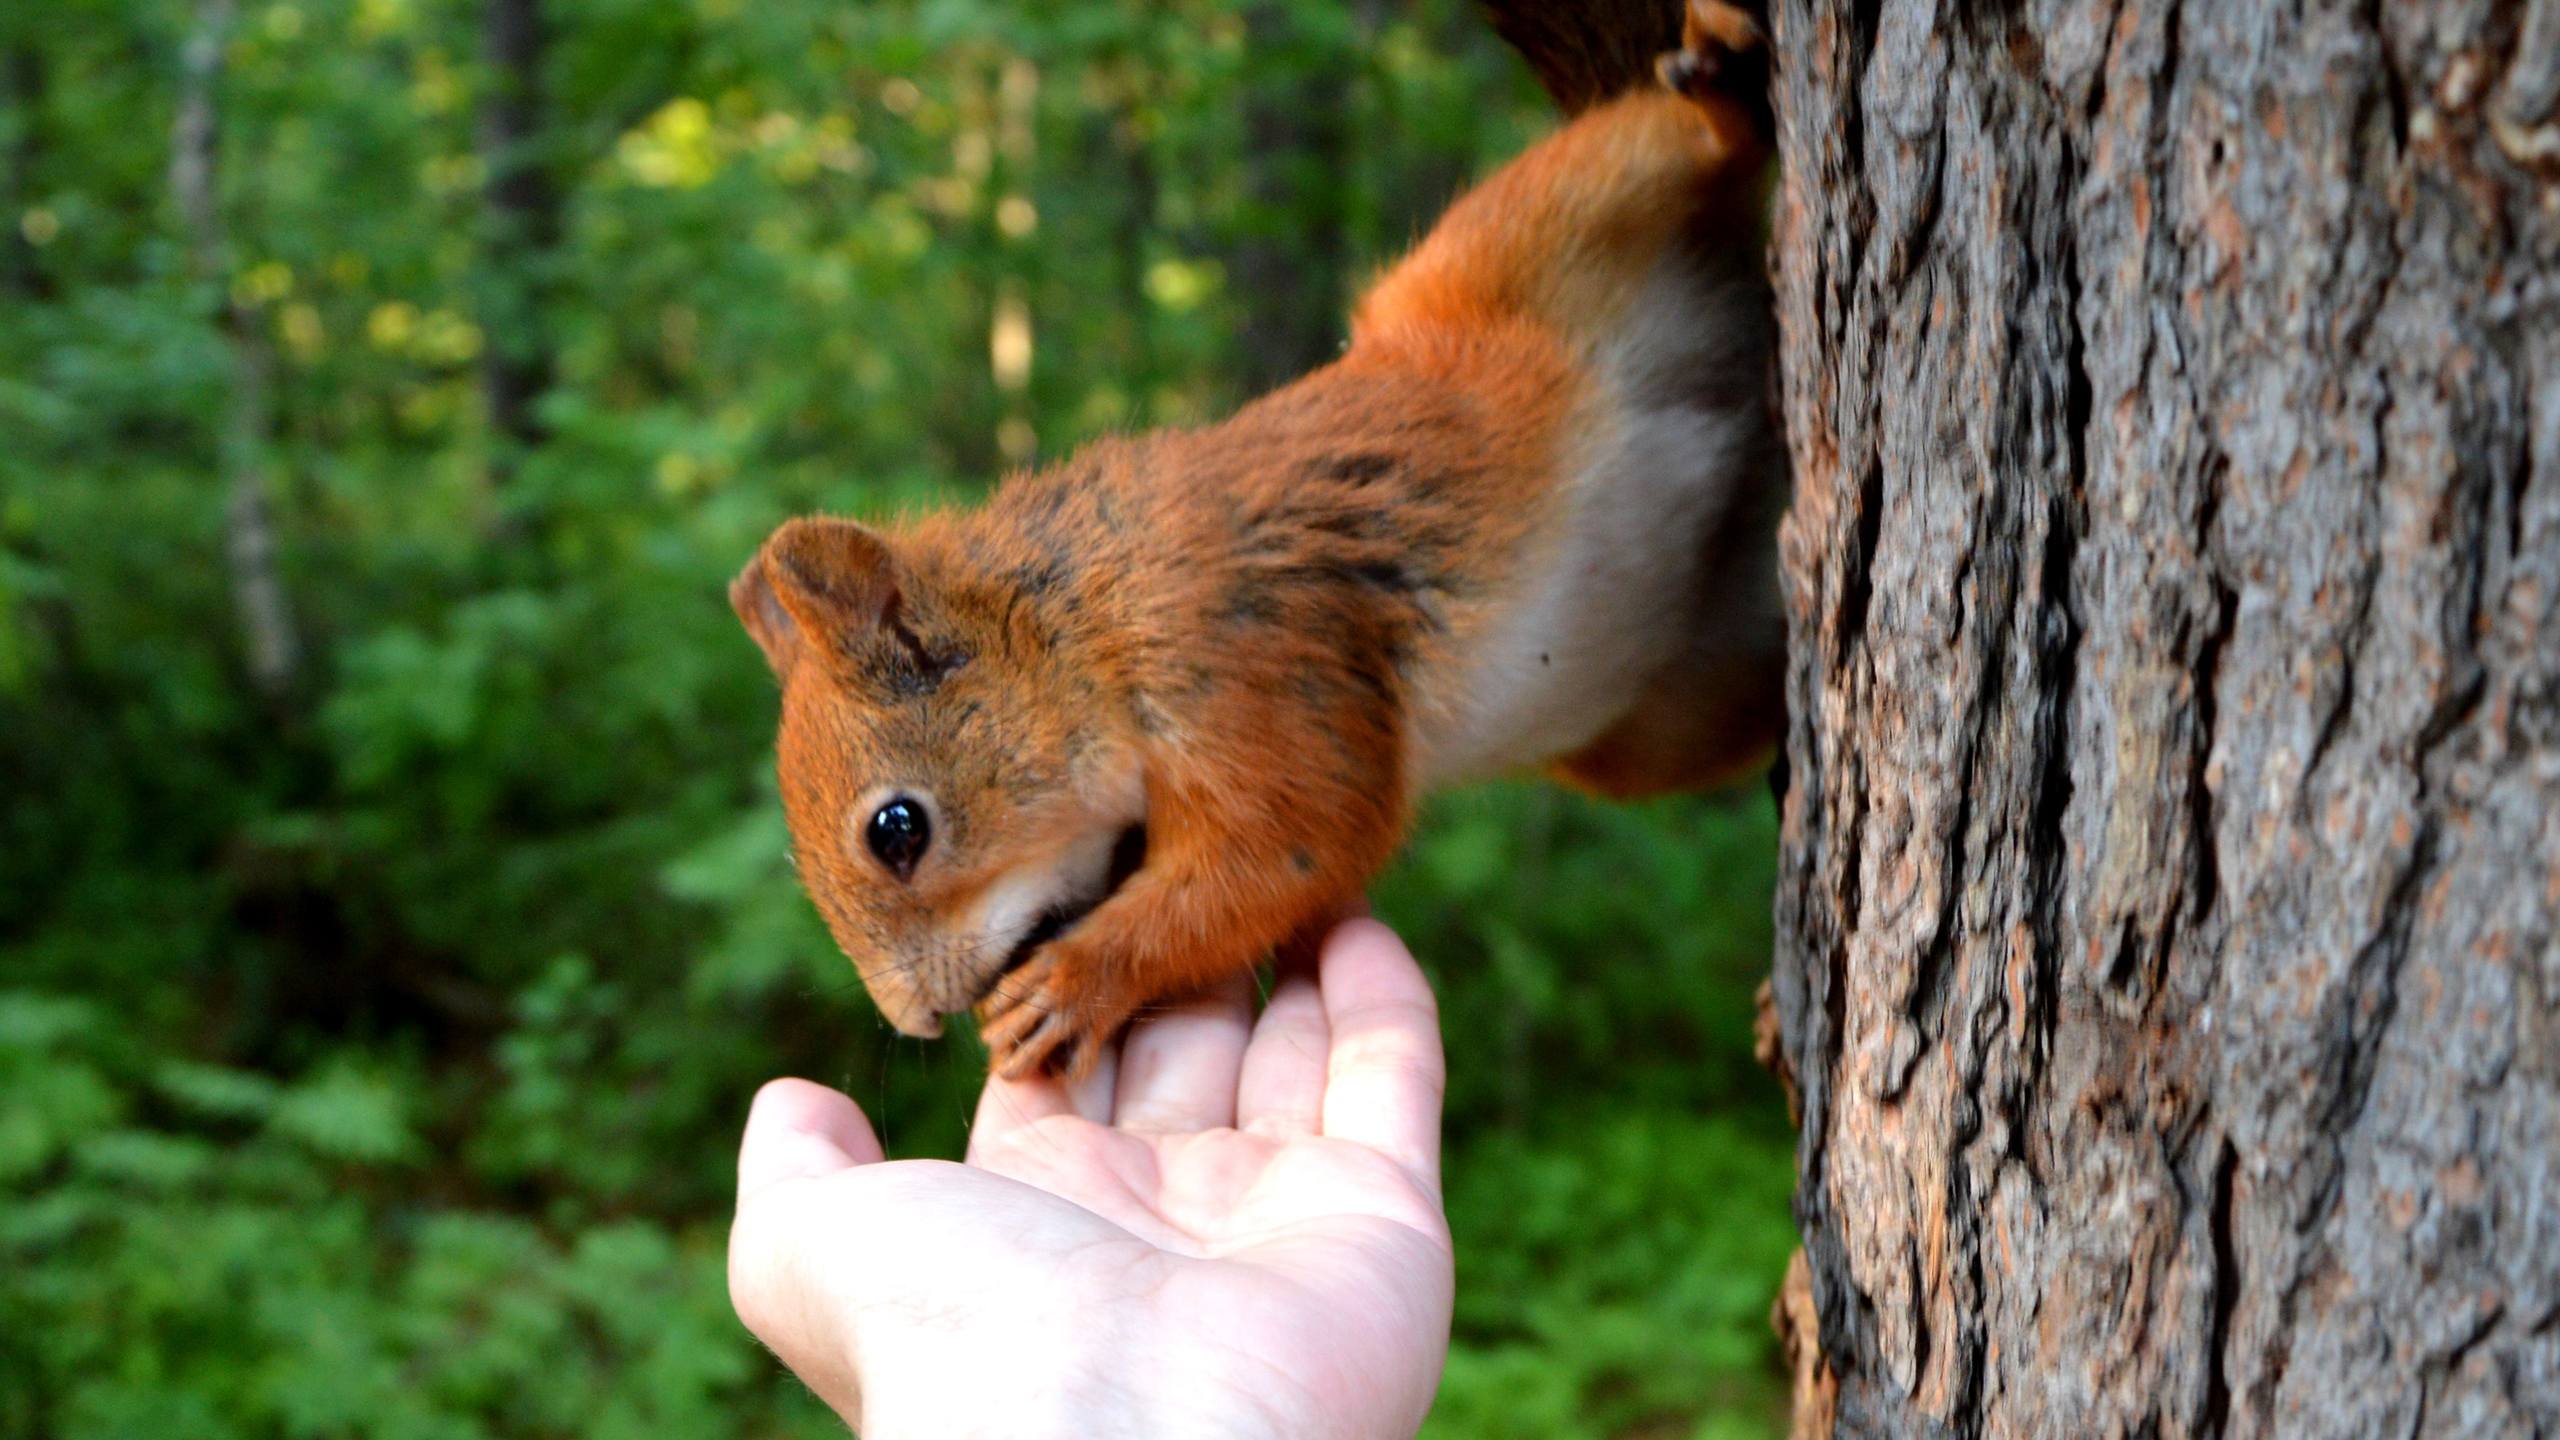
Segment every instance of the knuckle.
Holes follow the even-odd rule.
[[[1426,989],[1415,992],[1367,997],[1343,1008],[1337,1021],[1338,1028],[1346,1029],[1403,1029],[1436,1031],[1438,1024],[1436,998]]]
[[[1334,1071],[1373,1077],[1437,1096],[1445,1086],[1445,1066],[1436,1048],[1419,1044],[1402,1035],[1374,1032],[1336,1039]]]

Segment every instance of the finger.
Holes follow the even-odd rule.
[[[973,1156],[980,1145],[1001,1141],[1014,1132],[1043,1119],[1075,1113],[1064,1086],[1046,1073],[1012,1081],[990,1073],[981,1094],[969,1132],[969,1147]]]
[[[1116,1046],[1104,1051],[1091,1071],[1070,1084],[1046,1072],[1019,1079],[1007,1079],[991,1074],[976,1109],[969,1138],[969,1152],[974,1158],[982,1146],[1002,1141],[1024,1127],[1044,1119],[1073,1115],[1106,1125],[1109,1121],[1115,1092],[1118,1057]]]
[[[1122,1065],[1122,1047],[1117,1043],[1106,1043],[1089,1072],[1064,1084],[1070,1105],[1076,1115],[1099,1124],[1108,1124],[1114,1108]]]
[[[1113,1123],[1124,1129],[1162,1133],[1185,1133],[1228,1126],[1234,1123],[1239,1067],[1250,1031],[1251,976],[1237,976],[1205,995],[1140,1020],[1132,1029],[1123,1049]]]
[[[858,1107],[847,1096],[804,1080],[782,1079],[767,1083],[753,1100],[740,1149],[738,1214],[731,1230],[728,1275],[732,1304],[744,1325],[774,1350],[823,1399],[848,1419],[859,1418],[861,1390],[849,1350],[831,1342],[824,1306],[808,1291],[802,1245],[811,1190],[788,1188],[788,1182],[837,1174],[883,1159],[881,1147]]]
[[[884,1159],[882,1148],[858,1105],[842,1093],[805,1080],[786,1078],[767,1082],[754,1097],[741,1144],[738,1173],[739,1201],[782,1181],[833,1173]]]
[[[1254,1027],[1242,1064],[1236,1105],[1238,1127],[1263,1133],[1289,1135],[1314,1133],[1321,1123],[1331,1034],[1322,998],[1312,974],[1284,974]]]
[[[1320,961],[1320,991],[1332,1039],[1321,1115],[1323,1134],[1376,1148],[1434,1187],[1438,1184],[1440,1114],[1446,1080],[1435,999],[1424,975],[1393,932],[1373,920],[1360,919],[1339,926],[1324,945]]]

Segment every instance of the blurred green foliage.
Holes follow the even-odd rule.
[[[223,36],[210,97],[221,248],[207,270],[169,183],[184,45],[218,6],[199,0],[60,0],[0,8],[0,1428],[0,1437],[828,1435],[833,1426],[729,1318],[721,1262],[734,1129],[757,1082],[790,1071],[847,1085],[903,1154],[958,1151],[980,1057],[885,1031],[793,884],[766,772],[773,694],[720,589],[767,527],[811,508],[871,514],[971,497],[1003,470],[1107,429],[1203,418],[1329,347],[1346,297],[1462,183],[1549,123],[1527,78],[1459,2],[1001,6],[980,0],[546,0],[531,130],[493,140],[482,0],[248,0]],[[1764,1315],[1790,1243],[1788,1135],[1749,1053],[1750,992],[1766,961],[1773,824],[1761,801],[1603,807],[1523,784],[1444,798],[1376,897],[1441,985],[1451,1038],[1450,1199],[1462,1259],[1457,1341],[1433,1435],[1542,1437],[1767,1434],[1780,1388]],[[244,664],[226,453],[252,462],[304,660],[288,688],[263,696]],[[494,350],[548,371],[527,426],[495,425],[485,366]],[[548,177],[547,223],[507,233],[485,186],[517,169]]]

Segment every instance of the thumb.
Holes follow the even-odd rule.
[[[738,1198],[740,1202],[779,1182],[825,1175],[883,1160],[885,1153],[860,1109],[846,1095],[808,1081],[786,1078],[768,1082],[755,1096],[747,1122],[738,1161]]]
[[[740,1148],[737,1216],[732,1228],[728,1271],[732,1304],[742,1322],[850,1425],[859,1425],[862,1389],[850,1336],[821,1284],[812,1287],[813,1258],[807,1254],[814,1192],[790,1182],[821,1179],[883,1160],[883,1152],[865,1117],[849,1097],[804,1080],[780,1079],[765,1084],[753,1101]]]

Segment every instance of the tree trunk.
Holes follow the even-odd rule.
[[[1316,22],[1316,12],[1259,2],[1244,11],[1248,51],[1256,57],[1257,79],[1243,98],[1248,233],[1232,257],[1232,287],[1245,303],[1239,360],[1251,390],[1274,388],[1335,357],[1345,341],[1341,322],[1349,265],[1340,178],[1351,144],[1347,129],[1353,59],[1343,38]]]
[[[267,490],[267,456],[271,360],[257,311],[233,292],[231,247],[221,205],[219,165],[220,89],[226,47],[236,12],[235,0],[199,0],[182,54],[178,102],[172,128],[170,188],[187,237],[191,273],[214,297],[228,349],[230,375],[216,446],[226,483],[225,556],[251,682],[271,706],[285,701],[298,684],[302,651],[282,577]]]
[[[483,47],[488,89],[480,110],[480,142],[485,173],[483,264],[480,307],[484,341],[481,369],[482,391],[496,456],[492,472],[502,486],[525,450],[540,444],[546,434],[535,405],[554,379],[552,353],[544,315],[544,295],[562,230],[561,195],[544,148],[542,70],[549,38],[540,0],[483,0]]]
[[[44,57],[29,26],[23,22],[0,42],[0,293],[21,300],[51,299],[53,285],[39,255],[36,226],[45,223],[32,212],[39,191],[48,78]]]
[[[2534,1435],[2560,1428],[2560,334],[2560,4],[1782,0],[1774,17],[1784,169],[1773,237],[1796,502],[1782,539],[1793,649],[1775,997],[1781,1051],[1800,1088],[1804,1278],[1795,1305],[1802,1429],[1865,1435]]]

